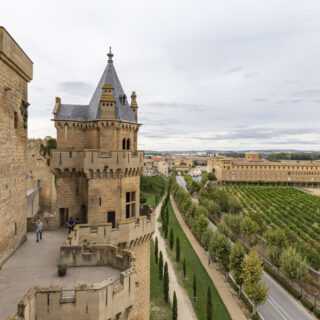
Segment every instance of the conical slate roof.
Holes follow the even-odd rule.
[[[99,104],[102,93],[102,87],[106,84],[111,84],[113,88],[113,94],[116,101],[116,119],[119,120],[129,122],[136,122],[134,113],[131,108],[127,100],[126,96],[119,79],[114,66],[113,61],[113,55],[110,50],[108,57],[108,63],[97,86],[89,104],[90,105],[81,105],[61,104],[60,110],[58,112],[55,116],[55,120],[64,120],[87,121],[95,120],[100,118],[99,109],[100,111]]]

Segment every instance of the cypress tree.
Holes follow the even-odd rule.
[[[164,221],[164,226],[163,224],[164,230],[164,236],[166,240],[168,237],[169,220],[169,209],[168,204],[166,207]]]
[[[193,274],[193,296],[194,300],[196,299],[197,295],[197,283],[196,276],[197,275]]]
[[[183,275],[185,279],[186,277],[186,260],[184,257],[183,264]]]
[[[179,262],[180,260],[180,241],[178,236],[176,239],[176,261]]]
[[[158,263],[158,249],[159,251],[158,246],[158,239],[156,236],[155,241],[155,249],[154,247],[155,253],[154,251],[155,255],[155,261],[157,265]]]
[[[174,290],[173,299],[172,314],[172,320],[177,320],[178,318],[178,311],[177,300],[176,293]]]
[[[163,258],[162,251],[160,251],[159,260],[159,279],[162,280],[163,278]]]
[[[208,286],[207,297],[207,320],[212,320],[212,313],[213,309],[212,300],[211,290],[210,286]]]
[[[168,304],[169,302],[169,279],[168,266],[166,261],[164,269],[164,272],[163,281],[164,279],[163,286],[164,299]]]
[[[171,250],[172,250],[174,246],[174,233],[172,228],[170,229],[169,244]]]

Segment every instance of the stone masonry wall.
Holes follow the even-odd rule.
[[[128,318],[131,320],[149,320],[150,310],[150,241],[148,240],[143,242],[139,245],[135,246],[133,250],[135,257],[137,283],[136,292],[136,303],[134,313]]]
[[[27,93],[27,82],[32,78],[32,62],[29,60],[4,28],[0,27],[0,146],[0,231],[0,266],[4,261],[17,247],[23,241],[26,231],[26,168],[25,164],[26,160],[27,128],[26,130],[23,114],[21,109],[28,100]]]
[[[139,212],[140,186],[140,177],[127,177],[119,179],[118,178],[102,179],[89,179],[88,198],[88,223],[91,224],[107,223],[106,217],[107,211],[115,211],[116,215],[116,221],[120,222],[125,220],[125,200],[126,192],[136,192],[136,214],[140,213]]]

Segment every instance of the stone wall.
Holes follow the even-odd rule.
[[[27,190],[26,177],[27,118],[26,117],[28,97],[27,92],[27,84],[32,78],[32,62],[26,55],[4,28],[0,27],[0,146],[0,231],[0,267],[3,262],[17,247],[24,239],[26,232],[26,211],[27,207],[26,192]]]
[[[218,181],[225,182],[258,182],[275,183],[298,184],[314,184],[320,185],[320,161],[274,161],[262,160],[258,161],[239,159],[219,158],[213,162],[214,169]]]
[[[115,280],[109,279],[94,285],[80,285],[71,290],[66,290],[60,287],[38,288],[30,289],[18,305],[18,314],[9,320],[55,320],[66,319],[89,320],[105,319],[120,320],[125,320],[129,319],[131,313],[135,311],[135,292],[134,285],[136,281],[135,273],[128,271],[120,273],[120,279]]]
[[[40,152],[41,145],[45,145],[46,141],[39,139],[28,139],[27,151],[28,189],[30,190],[35,188],[38,186],[40,187],[39,192],[39,204],[41,212],[46,212],[55,213],[55,204],[56,198],[55,181],[54,176],[50,168],[49,163],[49,159],[42,155]]]
[[[134,311],[129,319],[136,320],[149,320],[150,310],[150,303],[150,240],[141,243],[133,248],[134,256],[135,256],[136,272],[137,285],[136,290],[136,305]]]

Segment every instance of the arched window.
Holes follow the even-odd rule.
[[[126,148],[126,141],[125,137],[122,141],[122,149],[125,150]]]
[[[127,139],[126,146],[127,150],[130,150],[130,139]]]
[[[14,112],[14,128],[17,129],[18,127],[18,113],[16,112]]]

